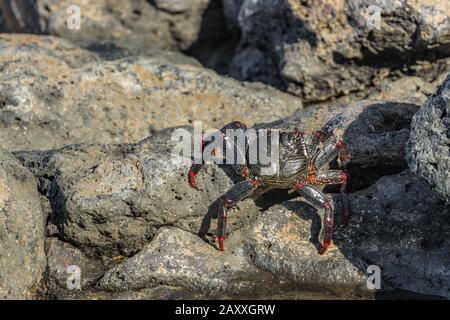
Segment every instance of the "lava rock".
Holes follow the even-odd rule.
[[[305,287],[348,295],[360,293],[366,282],[366,278],[359,268],[349,261],[346,256],[339,251],[330,252],[324,255],[318,255],[318,245],[317,239],[320,226],[319,216],[315,214],[314,210],[299,199],[286,202],[272,207],[262,214],[252,226],[246,239],[245,252],[252,260],[256,266],[263,269],[279,275],[284,275]]]
[[[46,259],[44,249],[46,216],[42,212],[40,202],[40,196],[37,190],[37,183],[35,177],[25,168],[9,153],[2,151],[0,155],[0,299],[30,299],[34,297],[41,283],[46,264]]]
[[[187,172],[191,164],[190,155],[180,155],[173,153],[175,142],[171,142],[171,129],[134,145],[112,145],[70,146],[60,150],[40,153],[32,152],[15,153],[40,179],[40,191],[48,197],[53,210],[49,225],[56,226],[58,231],[53,233],[91,256],[106,256],[113,257],[119,255],[130,256],[139,251],[156,233],[158,229],[164,226],[176,226],[192,232],[207,235],[211,220],[217,216],[212,203],[233,185],[233,181],[236,177],[214,165],[208,165],[198,177],[199,190],[194,189],[187,183]],[[230,230],[238,229],[250,221],[258,209],[251,204],[249,199],[233,212],[236,218],[235,223],[230,224]]]
[[[10,150],[42,150],[58,148],[68,144],[85,143],[135,143],[149,136],[150,132],[170,127],[192,124],[194,120],[202,122],[204,130],[211,128],[220,128],[223,124],[237,119],[252,124],[258,121],[269,121],[275,117],[285,116],[302,107],[301,100],[262,85],[242,84],[200,67],[190,59],[180,54],[164,54],[156,52],[109,61],[89,51],[84,50],[64,40],[48,36],[2,34],[0,38],[0,68],[2,75],[0,82],[0,141],[3,148]]]
[[[228,252],[224,254],[203,241],[199,237],[188,232],[173,228],[162,228],[154,239],[136,255],[130,258],[117,267],[108,271],[99,282],[99,288],[105,290],[135,290],[161,283],[183,287],[200,292],[240,291],[256,284],[250,280],[257,271],[255,267],[239,253]]]
[[[352,220],[348,228],[338,234],[335,241],[336,245],[343,250],[347,247],[351,248],[352,256],[347,256],[350,261],[355,257],[359,257],[369,265],[377,265],[381,268],[382,290],[390,287],[418,292],[424,294],[450,297],[450,258],[447,253],[450,249],[450,209],[427,184],[408,170],[398,174],[382,177],[371,187],[349,195],[350,206],[353,213]]]
[[[439,88],[429,99],[413,118],[411,133],[407,149],[407,158],[411,170],[423,178],[448,202],[450,202],[450,74]]]
[[[46,245],[47,267],[46,283],[48,288],[55,290],[56,288],[69,289],[84,290],[88,287],[96,283],[103,273],[100,267],[94,262],[90,260],[78,249],[55,238],[48,238]],[[79,288],[75,287],[79,283],[71,283],[79,270],[80,277]]]
[[[322,101],[329,98],[363,90],[379,83],[384,79],[400,73],[422,72],[426,69],[432,73],[439,68],[440,63],[435,61],[450,56],[449,34],[450,18],[450,9],[448,1],[443,0],[427,1],[373,1],[361,0],[348,2],[342,1],[322,1],[276,0],[264,1],[242,0],[224,1],[224,9],[230,25],[238,25],[242,34],[242,38],[230,66],[230,74],[239,79],[245,80],[262,81],[301,96],[307,102]],[[369,23],[380,12],[379,26]],[[431,62],[424,65],[418,61]]]
[[[110,0],[98,0],[94,2],[86,0],[71,1],[67,0],[40,0],[36,1],[26,0],[6,0],[1,2],[1,9],[6,19],[5,31],[49,34],[69,39],[84,46],[96,46],[100,43],[112,43],[120,47],[150,47],[175,50],[186,49],[195,43],[201,30],[202,17],[209,4],[209,0],[181,1],[172,1],[160,0],[150,1],[142,0],[132,1]],[[70,28],[67,23],[73,18],[77,11],[72,9],[74,5],[78,7],[80,15],[80,24],[79,29]]]

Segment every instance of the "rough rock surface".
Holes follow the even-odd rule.
[[[172,285],[179,285],[198,292],[206,292],[229,291],[237,293],[241,290],[255,285],[257,269],[245,259],[242,254],[230,252],[224,254],[201,239],[197,236],[182,230],[173,228],[162,228],[150,244],[143,248],[140,252],[117,267],[108,271],[99,282],[100,289],[110,290],[135,290],[161,283]]]
[[[299,99],[259,84],[244,84],[218,75],[212,71],[200,68],[190,59],[178,54],[159,54],[150,52],[143,55],[108,61],[91,52],[79,48],[61,39],[46,36],[16,35],[2,34],[0,38],[0,68],[2,75],[0,82],[0,142],[3,148],[11,150],[52,149],[74,143],[108,143],[137,142],[147,137],[151,131],[192,123],[195,120],[202,121],[204,129],[221,127],[223,123],[238,119],[251,124],[287,115],[302,107]]]
[[[395,76],[402,73],[433,74],[440,64],[437,60],[450,56],[450,5],[446,0],[386,1],[330,1],[271,0],[267,1],[241,0],[229,0],[224,2],[225,11],[231,25],[238,25],[242,34],[242,38],[230,66],[230,73],[239,79],[260,81],[271,84],[303,97],[307,101],[318,101],[360,90],[375,85],[385,78]],[[374,28],[368,21],[373,13],[368,7],[376,4],[380,10],[381,16],[379,28]]]
[[[0,155],[0,299],[32,299],[45,271],[46,260],[44,251],[45,231],[45,217],[41,210],[40,201],[40,196],[37,189],[37,183],[35,177],[25,168],[9,153],[2,151]]]
[[[366,279],[362,271],[355,265],[340,251],[330,252],[324,255],[318,255],[318,249],[317,236],[320,227],[317,223],[320,217],[315,215],[315,210],[304,203],[302,199],[298,198],[275,206],[260,215],[256,222],[252,226],[247,236],[245,249],[246,253],[258,267],[279,275],[286,275],[294,281],[311,288],[341,292],[354,290],[358,291],[365,283]]]
[[[47,287],[53,289],[59,288],[68,289],[68,283],[73,277],[76,271],[70,267],[80,268],[80,286],[81,290],[94,284],[102,276],[102,271],[99,265],[90,260],[78,249],[55,238],[48,238],[46,245],[47,266],[46,279]]]
[[[179,1],[157,0],[152,1],[140,0],[129,1],[115,0],[98,0],[94,1],[84,0],[40,0],[36,1],[26,0],[2,0],[0,8],[7,18],[5,27],[6,31],[49,34],[69,39],[82,45],[96,47],[100,43],[112,43],[120,47],[151,47],[165,49],[187,49],[197,41],[202,25],[202,17],[209,4],[209,0],[187,0]],[[76,4],[80,10],[80,30],[68,28],[67,21],[71,21],[75,11],[69,9]]]
[[[190,163],[190,159],[172,154],[174,144],[170,142],[170,131],[159,136],[155,136],[135,145],[114,146],[110,145],[78,146],[67,147],[55,152],[32,153],[22,153],[17,155],[41,178],[41,191],[49,197],[53,213],[51,219],[52,224],[58,227],[58,234],[63,239],[77,246],[90,255],[110,256],[121,255],[129,256],[140,250],[155,234],[161,226],[176,226],[198,234],[209,221],[203,217],[209,212],[213,212],[209,206],[232,185],[232,180],[216,166],[210,166],[199,177],[199,185],[202,192],[195,190],[188,185],[186,176]],[[232,230],[251,220],[257,209],[244,202],[239,210],[234,213],[241,218],[229,226]]]
[[[132,290],[131,298],[158,297],[158,286],[182,287],[193,293],[200,292],[208,297],[227,295],[237,292],[254,298],[259,285],[272,288],[274,292],[264,292],[266,297],[302,289],[348,296],[366,296],[365,284],[368,266],[375,264],[382,269],[382,289],[400,288],[426,294],[448,296],[448,268],[449,208],[435,196],[426,183],[407,171],[396,173],[405,169],[404,152],[409,133],[410,120],[419,107],[411,103],[363,101],[343,108],[330,108],[328,115],[332,117],[325,127],[343,137],[354,155],[351,169],[362,182],[352,182],[354,190],[369,187],[350,194],[351,224],[345,228],[338,214],[336,219],[335,242],[336,248],[324,256],[317,255],[320,221],[315,209],[298,199],[285,201],[286,197],[277,198],[278,203],[262,213],[252,199],[245,200],[229,214],[229,233],[225,254],[217,251],[213,242],[214,222],[210,204],[234,183],[236,177],[214,165],[207,165],[198,177],[200,190],[191,189],[186,181],[186,172],[190,164],[190,159],[170,154],[175,142],[170,141],[172,129],[159,132],[138,144],[122,145],[78,145],[47,152],[16,152],[16,156],[40,178],[39,190],[49,198],[52,211],[48,232],[74,245],[98,265],[105,257],[123,262],[107,271],[98,282],[92,282],[86,297],[113,298],[121,291],[126,298]],[[324,121],[321,111],[305,109],[301,116],[308,130],[319,129]],[[273,127],[294,124],[299,118],[293,116],[269,125]],[[334,202],[339,214],[342,209],[336,197]],[[196,234],[202,230],[207,236],[203,239]],[[53,250],[61,248],[57,241]],[[61,298],[72,297],[63,292]],[[386,176],[391,171],[398,174]]]
[[[385,287],[389,286],[426,294],[450,297],[450,259],[448,255],[450,248],[450,209],[427,184],[408,170],[399,174],[380,178],[377,183],[366,189],[350,195],[349,199],[353,217],[352,221],[345,233],[338,232],[339,236],[335,241],[336,245],[344,249],[348,246],[352,248],[353,256],[360,257],[368,263],[378,265],[381,269],[382,280]]]
[[[450,202],[450,74],[439,88],[429,99],[426,103],[416,114],[413,119],[410,139],[408,145],[408,160],[411,170],[423,178],[448,202]]]

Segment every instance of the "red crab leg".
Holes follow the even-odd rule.
[[[350,211],[349,206],[348,195],[346,191],[346,189],[348,178],[348,172],[345,170],[343,170],[343,174],[345,175],[345,178],[340,187],[341,201],[342,201],[344,218],[345,224],[348,224],[350,219]]]
[[[322,224],[321,229],[319,235],[319,240],[321,244],[321,248],[319,250],[319,254],[324,254],[332,242],[333,229],[334,221],[334,213],[331,205],[327,197],[319,190],[310,185],[300,184],[295,185],[295,190],[307,201],[312,205],[317,208],[319,212],[323,212],[322,217]]]
[[[331,137],[324,142],[324,147],[317,152],[312,161],[312,165],[316,170],[320,170],[329,164],[335,157],[339,155],[341,151],[345,148],[345,144],[340,140],[336,139],[335,137]]]
[[[348,196],[346,192],[346,187],[348,178],[348,174],[345,170],[341,171],[342,170],[331,170],[308,176],[308,182],[312,184],[324,185],[341,184],[340,189],[341,199],[343,208],[344,218],[345,223],[348,224],[350,216],[349,207]]]
[[[193,164],[190,169],[188,173],[188,181],[190,185],[194,188],[197,188],[196,177],[199,172],[204,165],[204,164],[203,160],[201,164]],[[226,130],[231,129],[240,129],[246,131],[247,129],[246,125],[238,121],[235,121],[228,124],[221,129],[219,130],[223,137],[226,133]],[[208,145],[213,141],[208,141],[202,140],[201,147],[202,154],[203,152],[207,145]],[[215,155],[216,149],[211,150],[211,155]]]
[[[230,189],[222,196],[217,200],[218,210],[217,238],[219,246],[219,251],[224,251],[224,242],[226,238],[227,213],[230,208],[240,201],[246,198],[256,190],[260,184],[259,180],[253,179],[249,179],[238,183]]]

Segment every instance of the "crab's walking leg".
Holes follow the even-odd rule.
[[[348,196],[346,188],[348,179],[348,172],[345,170],[343,170],[344,175],[345,173],[346,178],[340,187],[341,201],[342,201],[344,218],[345,224],[348,224],[350,219],[350,210],[349,205]]]
[[[329,170],[313,175],[309,177],[308,182],[312,184],[321,184],[325,185],[336,184],[341,184],[340,189],[341,199],[343,207],[344,219],[347,225],[349,220],[350,215],[348,197],[346,192],[346,188],[348,176],[348,174],[344,169],[343,171],[339,170]]]
[[[316,131],[312,133],[311,136],[309,143],[307,145],[307,150],[309,155],[313,156],[318,148],[320,143],[324,141],[326,136],[324,132],[320,131]]]
[[[193,188],[197,188],[196,177],[199,172],[204,165],[203,156],[202,158],[202,163],[200,164],[192,164],[192,165],[188,173],[188,179],[189,183]],[[240,129],[244,131],[244,133],[247,129],[246,125],[238,121],[235,121],[228,124],[221,129],[220,130],[222,137],[225,137],[226,133],[227,130],[232,129],[236,130]],[[202,153],[208,145],[212,143],[214,141],[207,141],[203,140],[201,144],[201,149]],[[241,152],[246,152],[246,149]],[[238,153],[241,150],[237,150]],[[212,153],[215,152],[213,149]]]
[[[345,148],[345,144],[341,140],[337,139],[333,136],[329,137],[324,143],[324,147],[315,155],[312,161],[312,164],[315,170],[319,170],[323,168],[328,165],[330,161],[331,161],[342,152]]]
[[[332,206],[330,202],[326,196],[319,190],[310,185],[298,184],[295,187],[295,189],[303,198],[320,211],[324,212],[323,213],[321,221],[321,229],[319,235],[319,240],[322,246],[319,251],[319,255],[325,253],[328,247],[332,244],[332,240],[334,220],[334,214]]]
[[[223,195],[217,200],[217,211],[218,218],[217,233],[217,237],[219,245],[219,250],[224,252],[224,241],[226,237],[226,231],[227,213],[230,208],[235,205],[240,201],[246,198],[256,190],[260,184],[260,181],[255,179],[250,179],[241,182],[237,184],[230,189]]]

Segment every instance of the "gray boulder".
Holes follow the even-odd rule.
[[[190,48],[198,38],[202,24],[202,17],[209,4],[209,0],[170,1],[164,0],[147,1],[143,0],[131,1],[112,0],[82,1],[75,2],[67,0],[3,0],[0,7],[6,19],[5,31],[49,34],[69,39],[82,45],[95,47],[100,43],[112,43],[116,46],[123,47],[148,47],[177,50]],[[67,22],[74,15],[75,11],[69,9],[76,4],[80,11],[80,29],[69,28]]]
[[[245,239],[245,252],[252,260],[256,266],[281,276],[286,276],[293,281],[315,291],[333,292],[337,294],[348,295],[363,294],[366,281],[365,273],[339,250],[332,248],[324,255],[318,255],[318,249],[317,236],[320,226],[319,217],[312,208],[299,198],[272,207],[260,215],[258,219],[252,225]]]
[[[438,89],[428,100],[413,118],[411,133],[407,149],[407,157],[410,169],[424,179],[448,202],[450,201],[450,74]]]
[[[0,155],[0,299],[32,299],[41,285],[46,264],[46,259],[44,249],[46,216],[41,212],[40,198],[35,177],[25,168],[9,153],[2,151]]]
[[[99,282],[99,288],[109,290],[135,290],[161,283],[184,287],[197,292],[214,292],[229,291],[237,293],[242,290],[254,287],[257,274],[257,269],[245,259],[243,255],[232,251],[223,254],[215,248],[201,240],[198,236],[175,228],[162,228],[154,239],[136,255],[126,261],[117,267],[108,271]]]
[[[224,9],[231,25],[238,25],[242,34],[242,38],[230,66],[230,74],[239,79],[259,81],[270,84],[301,96],[308,102],[321,101],[332,97],[344,95],[376,85],[386,78],[395,78],[402,73],[421,75],[437,73],[441,64],[440,60],[450,55],[449,46],[450,7],[447,0],[437,0],[430,3],[426,1],[379,1],[375,3],[365,0],[345,2],[328,1],[288,1],[276,0],[264,1],[242,0],[224,0]],[[369,23],[378,10],[380,14],[379,26]],[[371,4],[377,5],[369,9]]]
[[[54,290],[59,288],[63,289],[84,290],[95,283],[100,278],[103,273],[100,265],[90,260],[78,249],[55,238],[48,238],[46,244],[47,267],[46,280],[47,288]],[[78,276],[77,271],[80,275],[79,282],[75,282],[75,276]]]

